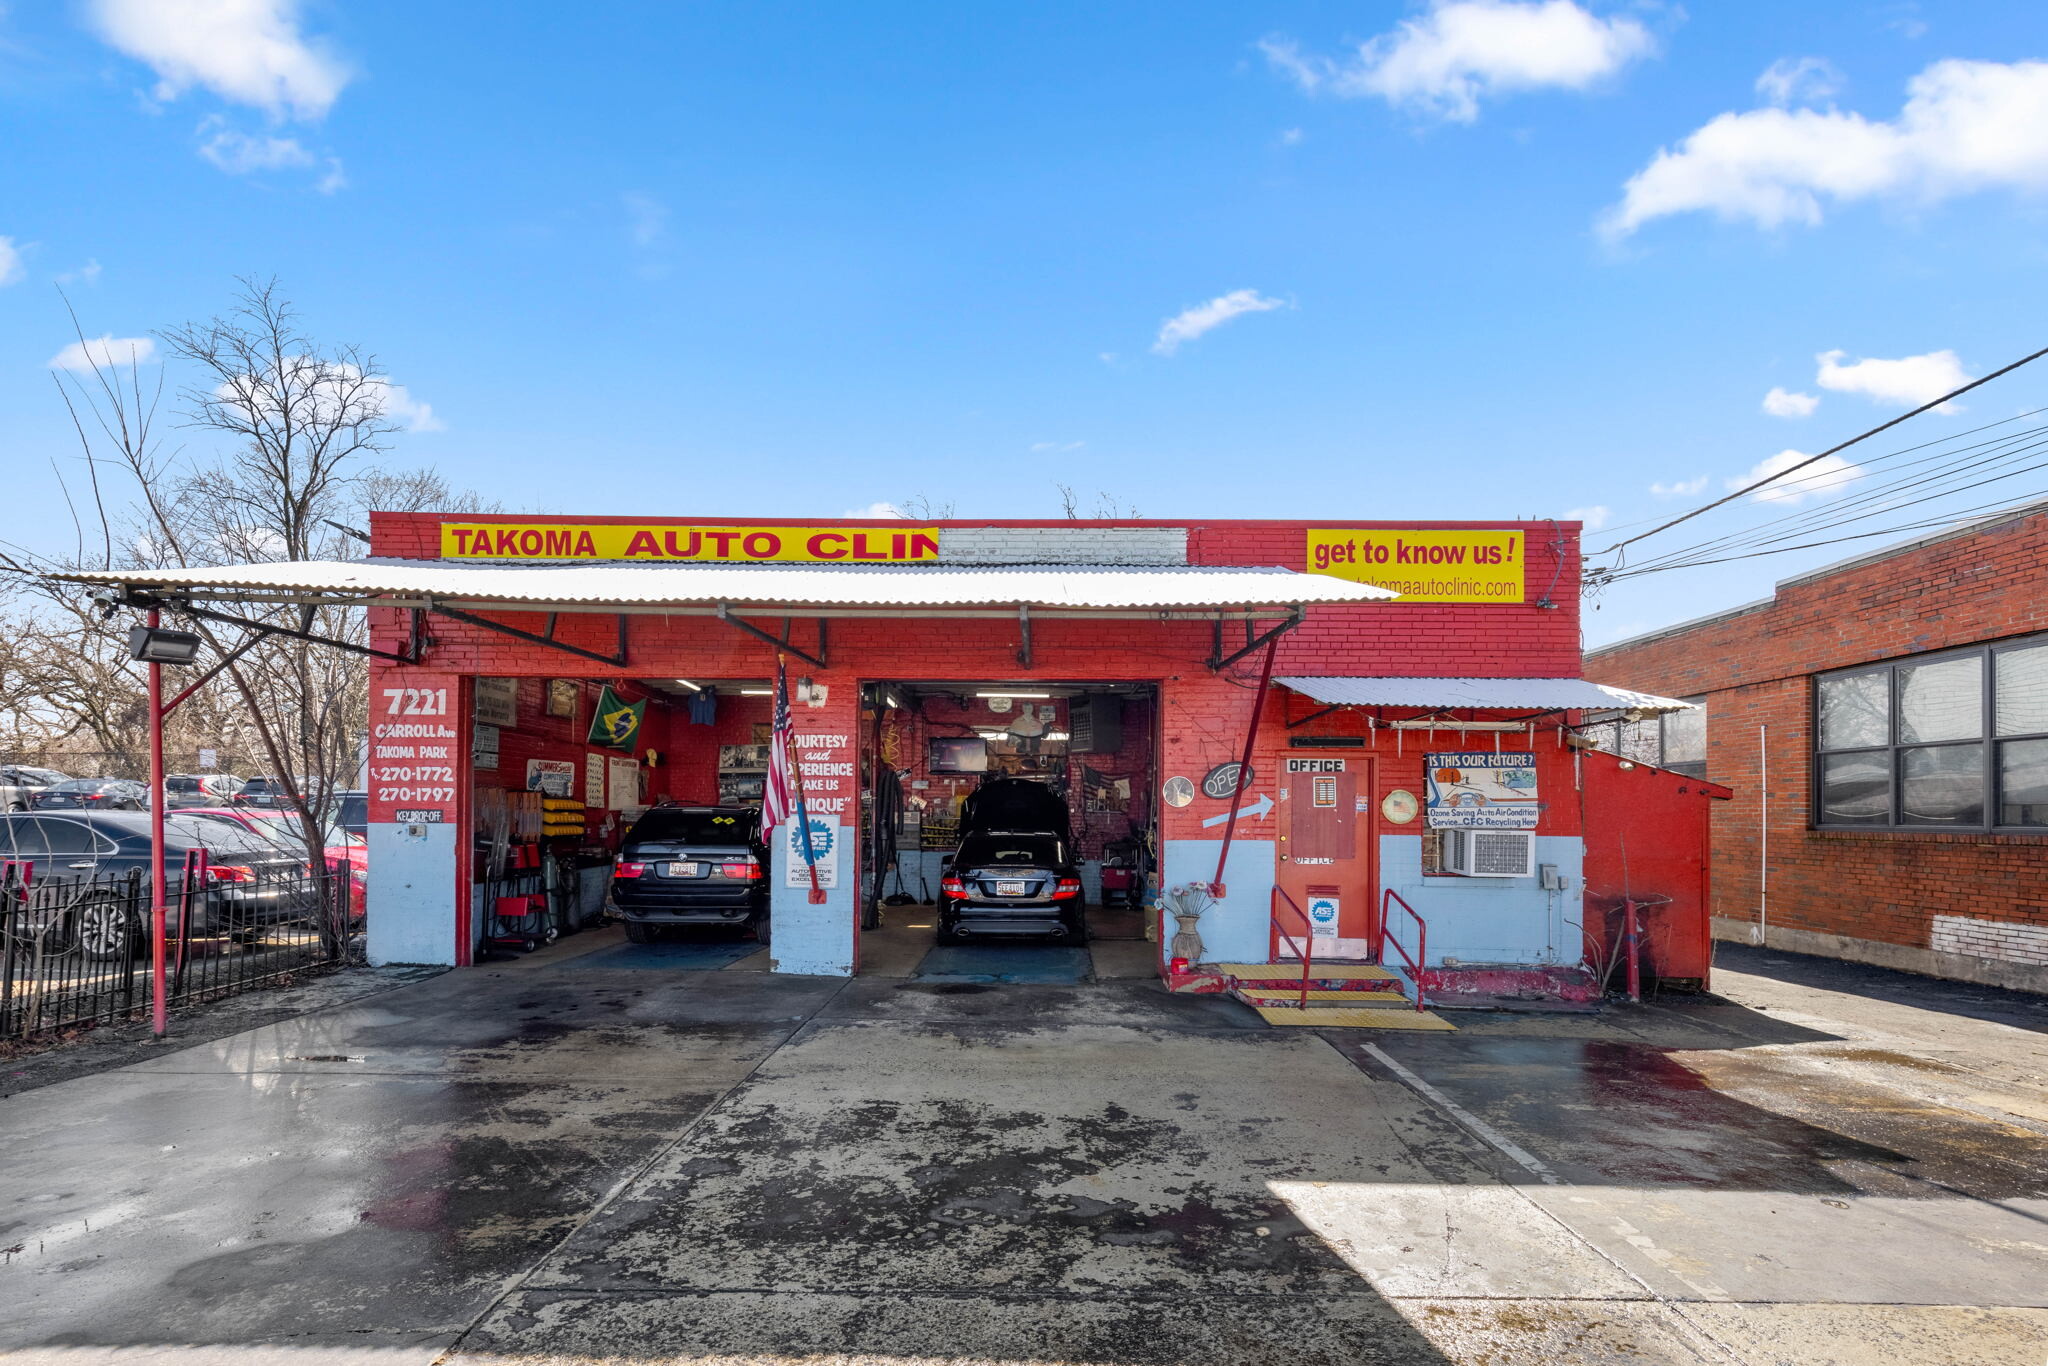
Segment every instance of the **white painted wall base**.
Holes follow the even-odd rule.
[[[1974,954],[1940,951],[1852,937],[1773,926],[1768,931],[1766,946],[1796,953],[1853,961],[1934,977],[2048,994],[2048,966],[1999,960]],[[1716,916],[1711,923],[1715,939],[1752,944],[1753,921]]]
[[[407,827],[385,822],[368,825],[367,957],[372,964],[432,964],[453,966],[456,962],[456,824],[423,824],[418,839],[407,834]]]

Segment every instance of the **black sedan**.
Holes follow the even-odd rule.
[[[1051,937],[1063,944],[1082,945],[1087,938],[1082,881],[1068,841],[1059,834],[1042,831],[1013,832],[987,830],[966,834],[941,885],[936,941],[943,944],[1022,937]]]
[[[30,810],[141,811],[148,809],[149,793],[146,784],[126,779],[91,778],[72,779],[35,790],[29,794],[28,805]]]
[[[687,926],[748,927],[763,944],[770,940],[768,871],[769,855],[760,831],[760,812],[745,807],[656,807],[645,812],[626,834],[612,882],[612,903],[633,943],[651,942],[663,929]]]
[[[119,959],[145,942],[150,908],[150,820],[145,813],[0,814],[0,859],[12,863],[10,883],[27,876],[30,891],[16,937],[43,935],[47,944],[79,946],[89,958],[104,961]],[[304,854],[232,823],[172,813],[165,816],[165,869],[170,933],[179,933],[187,852],[206,850],[205,885],[194,889],[193,935],[231,933],[313,916],[319,903]]]

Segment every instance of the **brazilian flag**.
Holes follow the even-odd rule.
[[[628,703],[619,698],[609,686],[604,686],[587,737],[587,743],[631,752],[640,729],[646,702]]]

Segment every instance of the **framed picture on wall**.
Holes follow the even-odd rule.
[[[478,677],[474,685],[474,719],[479,722],[504,727],[516,727],[518,722],[517,714],[518,680],[513,678]]]
[[[577,704],[581,694],[581,685],[577,680],[553,679],[548,682],[545,694],[545,711],[548,716],[572,719],[576,716]]]
[[[756,722],[751,725],[751,743],[757,746],[769,746],[772,742],[772,723],[764,722]]]

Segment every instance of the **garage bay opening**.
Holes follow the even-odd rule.
[[[1078,981],[1094,975],[1098,952],[1146,961],[1144,900],[1158,857],[1158,696],[1151,683],[998,681],[877,683],[863,687],[860,834],[863,856],[859,969],[865,975],[971,981]]]

